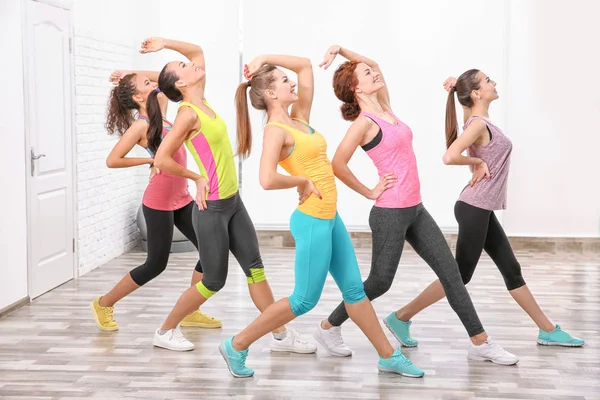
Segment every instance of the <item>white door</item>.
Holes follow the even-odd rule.
[[[32,299],[74,278],[74,236],[73,165],[71,109],[71,73],[69,11],[34,1],[26,1],[25,54],[26,86],[26,107],[28,138],[27,158],[29,162],[28,169],[28,242],[29,246],[28,273],[29,295]]]

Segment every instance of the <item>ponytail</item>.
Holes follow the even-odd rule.
[[[148,115],[149,124],[148,135],[148,147],[155,155],[162,140],[163,120],[161,109],[157,98],[158,94],[157,90],[153,90],[148,96],[146,108]]]
[[[446,120],[445,124],[446,140],[446,148],[448,149],[457,138],[458,132],[458,124],[456,114],[456,109],[454,95],[455,97],[455,89],[453,88],[449,91],[446,108]]]
[[[132,97],[137,91],[134,80],[136,74],[128,74],[121,79],[118,85],[111,90],[109,100],[107,114],[107,119],[105,127],[109,134],[114,134],[123,135],[134,121],[132,110],[139,110],[139,105],[134,101]]]
[[[249,82],[243,82],[238,87],[235,96],[235,100],[237,119],[237,150],[236,154],[242,156],[242,158],[246,158],[250,155],[252,144],[252,136],[247,97],[247,89],[250,87]]]
[[[473,91],[480,89],[480,78],[478,69],[470,69],[459,76],[453,89],[449,91],[446,108],[446,124],[445,128],[446,134],[446,148],[449,148],[457,138],[458,132],[458,124],[456,115],[455,98],[455,92],[459,102],[463,108],[470,108],[474,106],[474,102],[471,95]]]

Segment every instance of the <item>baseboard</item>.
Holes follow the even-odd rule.
[[[2,309],[0,309],[0,317],[2,317],[23,306],[30,304],[31,301],[29,296],[26,297]]]
[[[515,251],[530,251],[546,253],[577,253],[581,254],[586,253],[600,254],[600,238],[568,238],[546,237],[508,237],[511,245]],[[274,230],[257,230],[258,239],[261,246],[270,247],[291,248],[295,247],[293,238],[289,230],[279,229]],[[361,232],[351,231],[349,230],[355,248],[371,248],[371,232]],[[445,232],[444,235],[450,247],[455,248],[457,234],[454,232]],[[406,243],[405,246],[410,248],[410,244]]]

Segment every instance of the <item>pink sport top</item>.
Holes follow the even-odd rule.
[[[487,164],[492,179],[483,178],[475,187],[466,186],[461,193],[458,200],[479,208],[490,210],[497,210],[506,209],[507,186],[510,162],[510,158],[512,150],[512,143],[508,137],[504,135],[502,131],[488,120],[482,117],[475,116],[468,119],[464,126],[464,130],[474,119],[478,119],[486,124],[490,137],[490,141],[487,145],[481,146],[473,144],[468,148],[468,156],[479,158]],[[469,167],[473,172],[473,166]]]
[[[412,145],[413,134],[410,128],[402,122],[392,113],[388,112],[395,120],[396,125],[365,111],[360,114],[370,118],[380,127],[380,131],[372,141],[362,147],[373,162],[380,178],[389,173],[394,173],[398,180],[394,187],[386,190],[375,202],[375,206],[383,208],[406,208],[415,206],[422,203],[416,158]]]
[[[182,208],[194,200],[189,193],[187,179],[179,176],[172,175],[161,170],[160,173],[153,176],[146,189],[143,196],[142,203],[147,207],[155,210],[166,211],[173,211]],[[173,157],[176,162],[182,166],[187,167],[187,156],[185,148],[182,145],[175,153]],[[164,120],[162,135],[166,136],[173,125],[168,121]],[[154,157],[153,152],[148,148],[145,149]],[[146,116],[140,116],[139,118],[148,121]]]

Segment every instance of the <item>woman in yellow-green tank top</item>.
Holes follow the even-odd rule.
[[[327,146],[325,138],[309,124],[314,88],[314,80],[310,60],[291,56],[264,55],[255,59],[246,67],[245,74],[249,81],[241,84],[236,93],[239,153],[247,156],[251,149],[251,133],[247,101],[247,90],[254,109],[266,110],[269,121],[265,128],[260,166],[260,183],[266,191],[297,187],[300,203],[291,216],[290,226],[296,247],[295,270],[295,287],[292,295],[273,304],[243,331],[224,341],[219,348],[232,375],[239,377],[253,376],[254,371],[245,365],[249,346],[275,327],[288,322],[314,308],[319,300],[328,272],[332,275],[342,294],[350,316],[375,346],[380,356],[378,370],[413,376],[422,376],[421,372],[397,350],[394,350],[384,333],[369,300],[366,296],[352,243],[345,226],[336,210],[337,196],[334,173],[326,152]],[[281,66],[298,74],[298,85],[275,66]],[[290,174],[288,176],[276,172],[278,164]],[[291,106],[291,115],[287,110]]]
[[[200,281],[183,293],[161,328],[155,332],[154,345],[176,351],[192,350],[194,346],[176,328],[186,315],[197,308],[224,287],[227,276],[229,252],[233,253],[246,275],[250,293],[257,308],[262,311],[275,302],[266,278],[254,226],[238,192],[238,183],[234,157],[225,122],[210,106],[204,95],[206,81],[204,53],[199,46],[178,42],[181,51],[191,62],[169,62],[159,74],[157,90],[149,96],[147,106],[150,123],[150,130],[162,128],[156,94],[161,91],[172,101],[181,103],[172,129],[159,146],[154,162],[160,170],[193,180],[196,185],[196,206],[192,212],[192,221],[197,238],[203,275]],[[272,329],[273,335],[271,350],[303,353],[316,351],[316,347],[298,339],[298,333],[279,325]],[[174,161],[173,154],[184,142],[197,164],[199,173],[187,169]],[[142,46],[145,53],[171,47],[173,41],[160,38],[146,39]]]

